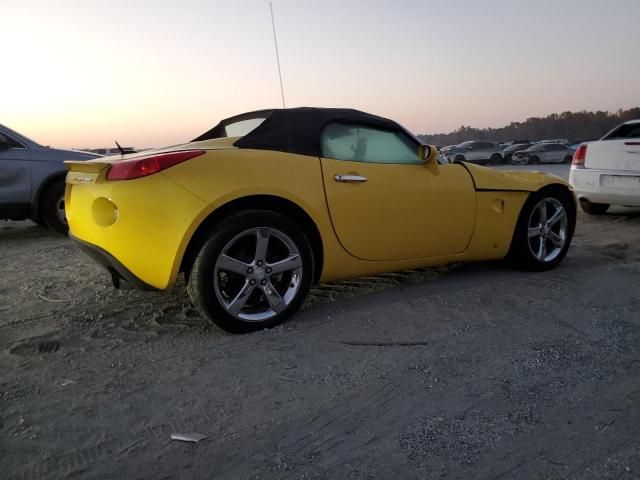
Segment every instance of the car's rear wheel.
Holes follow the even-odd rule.
[[[517,223],[508,258],[520,267],[531,270],[547,270],[555,267],[562,261],[570,245],[575,226],[575,206],[570,193],[558,188],[547,188],[531,194],[524,206]]]
[[[68,226],[65,212],[64,203],[65,185],[64,181],[60,181],[53,184],[46,189],[41,196],[40,211],[42,222],[50,229],[61,234],[67,234],[68,230]]]
[[[196,258],[188,279],[188,292],[193,303],[204,316],[225,330],[235,333],[244,333],[274,326],[281,323],[297,311],[304,301],[312,283],[314,266],[312,250],[309,241],[304,233],[293,221],[282,215],[267,210],[251,210],[238,213],[226,219],[204,244]]]
[[[590,202],[584,199],[581,199],[580,202],[581,209],[586,213],[590,215],[601,215],[606,213],[610,206],[610,204],[596,203]]]

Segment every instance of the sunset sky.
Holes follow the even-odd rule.
[[[287,106],[349,106],[397,120],[415,133],[447,132],[463,124],[478,127],[499,126],[530,117],[571,110],[614,110],[640,105],[639,0],[414,0],[273,0]],[[136,147],[159,146],[188,141],[213,126],[220,119],[244,111],[281,106],[268,0],[152,0],[0,0],[2,63],[0,70],[0,122],[46,145],[81,148],[113,145],[113,140]]]

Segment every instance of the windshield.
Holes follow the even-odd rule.
[[[627,138],[640,138],[640,122],[636,123],[630,123],[621,125],[605,136],[602,140],[622,139]]]
[[[505,151],[510,151],[508,152],[526,149],[529,145],[530,144],[515,144],[506,148]]]

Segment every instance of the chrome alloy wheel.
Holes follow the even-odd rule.
[[[562,203],[555,198],[549,197],[540,201],[532,211],[528,224],[528,244],[531,252],[538,261],[543,262],[548,262],[552,261],[560,254],[567,240],[568,222],[568,216]]]
[[[281,231],[274,228],[259,227],[246,230],[237,235],[228,242],[222,250],[216,261],[214,269],[214,287],[216,296],[227,312],[237,318],[247,321],[263,321],[271,318],[284,311],[296,296],[300,288],[303,266],[299,250],[291,238]]]

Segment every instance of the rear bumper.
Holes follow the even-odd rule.
[[[205,211],[206,204],[197,197],[160,173],[137,179],[124,181],[105,181],[101,174],[93,182],[79,183],[67,183],[65,198],[65,207],[71,235],[84,244],[92,258],[135,285],[163,290],[175,282],[187,244]]]
[[[120,280],[124,280],[137,289],[151,291],[158,289],[148,284],[139,278],[129,270],[113,256],[103,249],[97,246],[81,240],[69,233],[69,237],[79,246],[82,251],[107,270],[112,277],[115,288],[120,288]]]
[[[637,207],[640,206],[640,173],[632,172],[586,169],[575,169],[571,168],[569,181],[574,188],[577,198],[594,203],[602,203]],[[629,180],[619,186],[612,185],[607,180],[612,177],[618,177]],[[629,184],[635,184],[634,179],[638,179],[636,188]]]

